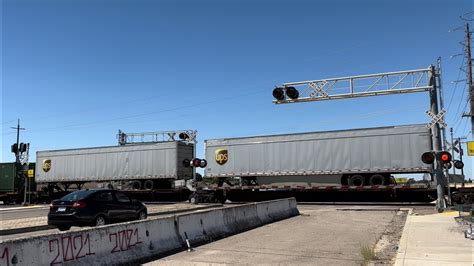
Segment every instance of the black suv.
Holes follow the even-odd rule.
[[[131,198],[122,192],[108,189],[87,189],[73,192],[58,200],[54,200],[50,205],[50,210],[48,214],[48,225],[56,226],[60,231],[69,230],[71,226],[100,226],[108,223],[128,221],[147,218],[147,209],[145,205],[139,201]]]

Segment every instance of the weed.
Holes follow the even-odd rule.
[[[363,260],[363,265],[368,265],[369,262],[377,259],[374,248],[369,246],[363,246],[360,248],[360,252],[362,256]]]

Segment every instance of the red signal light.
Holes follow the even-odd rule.
[[[449,163],[451,161],[452,157],[450,153],[445,151],[443,151],[438,154],[439,158],[442,162],[443,163]]]
[[[184,159],[183,162],[182,161],[184,167],[190,167],[190,160],[188,159]]]
[[[435,157],[433,152],[425,152],[424,154],[423,152],[421,159],[423,163],[428,164],[433,164],[435,160]]]
[[[449,156],[445,154],[441,155],[441,160],[444,161],[448,161],[449,160]]]
[[[284,91],[283,88],[279,87],[278,87],[273,90],[272,94],[275,99],[280,101],[285,99]]]
[[[192,160],[192,166],[195,167],[199,167],[201,162],[201,160],[197,158],[196,158]]]
[[[297,89],[294,87],[286,87],[286,94],[290,99],[294,99],[293,100],[298,98],[299,97],[299,93]]]

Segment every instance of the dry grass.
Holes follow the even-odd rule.
[[[363,246],[360,248],[360,252],[362,256],[363,260],[363,265],[368,265],[369,262],[377,259],[375,251],[373,247],[367,246]]]

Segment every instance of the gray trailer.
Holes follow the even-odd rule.
[[[325,182],[329,179],[333,180],[344,185],[358,186],[371,185],[387,185],[392,183],[391,174],[402,173],[432,173],[432,165],[424,164],[421,160],[421,155],[425,152],[432,150],[431,131],[423,125],[407,125],[386,127],[320,132],[221,139],[205,140],[206,158],[208,164],[205,170],[206,177],[216,177],[220,178],[239,177],[250,184],[254,182],[259,183],[286,181],[305,182],[309,179],[317,180],[319,178]]]
[[[169,142],[148,143],[119,146],[99,147],[74,149],[41,151],[37,151],[37,161],[35,174],[36,182],[40,183],[69,185],[75,183],[78,187],[87,182],[129,181],[135,189],[152,189],[161,184],[179,179],[190,179],[193,175],[193,168],[183,166],[183,160],[193,158],[193,144],[177,141]]]

